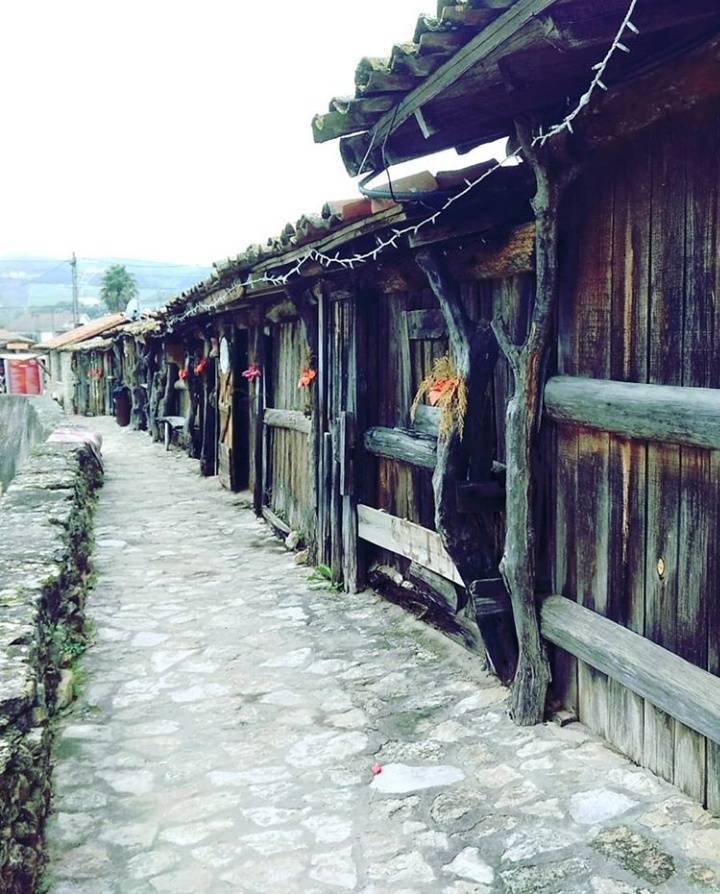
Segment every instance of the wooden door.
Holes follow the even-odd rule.
[[[235,372],[233,360],[234,356],[234,333],[226,331],[220,339],[218,365],[218,476],[221,484],[228,489],[235,490],[233,455],[234,444],[233,439],[234,388]]]
[[[246,381],[240,374],[247,364],[247,330],[234,330],[227,330],[220,340],[218,363],[218,474],[221,484],[230,490],[237,491],[248,487],[249,472],[248,467],[248,437],[249,395]]]

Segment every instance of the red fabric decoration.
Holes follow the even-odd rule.
[[[181,369],[180,368],[178,375],[181,380],[187,380],[189,377],[189,370],[185,368]]]
[[[428,401],[431,406],[436,406],[444,393],[447,391],[452,389],[458,385],[460,379],[446,379],[442,380],[438,380],[431,389],[428,395]]]
[[[249,381],[253,382],[257,379],[261,378],[262,374],[261,370],[254,364],[251,364],[242,374],[243,377]]]
[[[209,362],[207,358],[202,358],[195,367],[195,371],[197,375],[202,375],[208,367],[208,362]]]
[[[317,377],[317,372],[310,368],[304,368],[298,382],[298,388],[309,388],[312,383]]]

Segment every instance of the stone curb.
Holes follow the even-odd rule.
[[[94,494],[102,479],[101,465],[94,443],[50,442],[36,448],[0,502],[0,739],[0,890],[9,894],[34,891],[43,865],[43,829],[51,798],[51,716],[68,701],[68,666],[82,643],[85,595],[90,575]]]

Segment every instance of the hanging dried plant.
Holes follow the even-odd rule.
[[[454,424],[457,428],[460,438],[463,436],[465,417],[468,403],[466,383],[464,378],[459,375],[450,357],[446,354],[435,361],[429,374],[420,384],[411,407],[411,417],[414,421],[418,406],[426,397],[430,406],[438,406],[440,409],[439,438],[448,439]]]

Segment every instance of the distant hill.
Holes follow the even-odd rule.
[[[25,322],[29,316],[46,316],[51,309],[61,313],[72,308],[71,268],[67,260],[52,258],[0,258],[0,325],[14,330],[13,321]],[[171,298],[191,285],[207,277],[212,269],[207,267],[118,258],[102,258],[90,259],[78,258],[78,276],[81,311],[94,316],[105,311],[99,300],[99,295],[103,273],[112,264],[124,264],[137,281],[142,309],[159,308]]]

